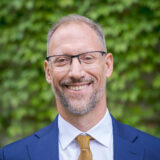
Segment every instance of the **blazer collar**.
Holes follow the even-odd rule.
[[[50,125],[43,129],[35,133],[36,141],[27,145],[29,153],[31,159],[36,160],[57,160],[59,159],[58,142],[58,115],[55,120]]]
[[[112,114],[111,116],[112,117],[113,131],[113,137],[114,155],[114,160],[130,160],[132,159],[141,160],[143,159],[144,149],[140,142],[137,130],[132,128],[132,127],[122,124],[113,118]]]

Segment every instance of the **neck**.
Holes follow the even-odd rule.
[[[81,131],[84,132],[88,131],[90,129],[96,125],[104,116],[106,112],[106,100],[105,95],[99,103],[97,103],[97,104],[92,110],[87,113],[83,115],[75,115],[70,113],[63,108],[65,107],[61,106],[57,107],[59,112],[62,117],[68,122]],[[59,104],[57,103],[57,106],[61,104]]]

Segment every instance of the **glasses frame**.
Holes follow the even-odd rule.
[[[87,51],[89,52],[84,52],[80,54],[71,56],[69,55],[54,55],[46,57],[46,59],[49,63],[49,59],[52,57],[64,56],[68,56],[70,59],[70,64],[72,64],[72,59],[77,57],[81,65],[80,57],[79,59],[79,57],[84,54],[88,53],[92,53],[97,52],[101,53],[102,56],[107,53],[104,51]]]

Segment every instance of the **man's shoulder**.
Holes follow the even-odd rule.
[[[128,128],[131,132],[135,132],[139,138],[140,138],[145,142],[155,142],[153,141],[157,142],[160,142],[160,138],[154,136],[145,132],[140,130],[140,129],[135,128],[129,125],[123,124],[121,124]]]
[[[131,142],[136,142],[137,144],[137,141],[140,145],[144,146],[145,149],[153,150],[154,148],[154,151],[160,151],[160,138],[153,136],[147,133],[133,127],[129,125],[124,124],[118,121],[113,118],[114,123],[115,127],[114,125],[114,129],[116,133],[116,135],[120,136],[124,139],[128,138]]]
[[[42,128],[34,133],[28,136],[14,142],[5,146],[5,148],[11,147],[17,145],[18,146],[25,145],[31,142],[31,143],[37,141],[35,140],[39,139],[40,135],[42,137],[48,134],[49,134],[50,130],[51,130],[53,125],[54,125],[54,120],[53,122],[43,128]]]
[[[2,157],[6,156],[4,155],[6,154],[11,156],[12,158],[14,154],[15,155],[19,155],[20,158],[21,156],[21,154],[23,154],[23,158],[28,156],[26,155],[25,157],[24,154],[28,154],[27,151],[27,145],[30,144],[35,143],[39,140],[38,139],[45,137],[43,138],[47,137],[48,133],[49,135],[51,131],[54,131],[55,121],[54,121],[47,126],[43,128],[32,134],[31,135],[16,141],[12,143],[7,145],[0,149],[0,160],[2,160]]]
[[[8,157],[9,156],[11,155],[11,157],[14,157],[14,155],[20,155],[20,157],[23,152],[23,154],[27,154],[26,151],[26,145],[31,142],[36,141],[36,136],[35,138],[34,134],[31,135],[26,137],[22,139],[16,141],[12,143],[7,145],[0,149],[0,160],[4,159],[1,157],[5,157],[6,153]]]

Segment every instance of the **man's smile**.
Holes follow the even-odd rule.
[[[84,89],[88,87],[90,87],[88,86],[92,83],[87,83],[83,84],[79,84],[77,85],[78,84],[65,85],[66,87],[67,88],[74,91],[79,91]]]
[[[67,88],[68,88],[75,91],[81,90],[87,87],[89,85],[83,85],[79,86],[67,86]]]

